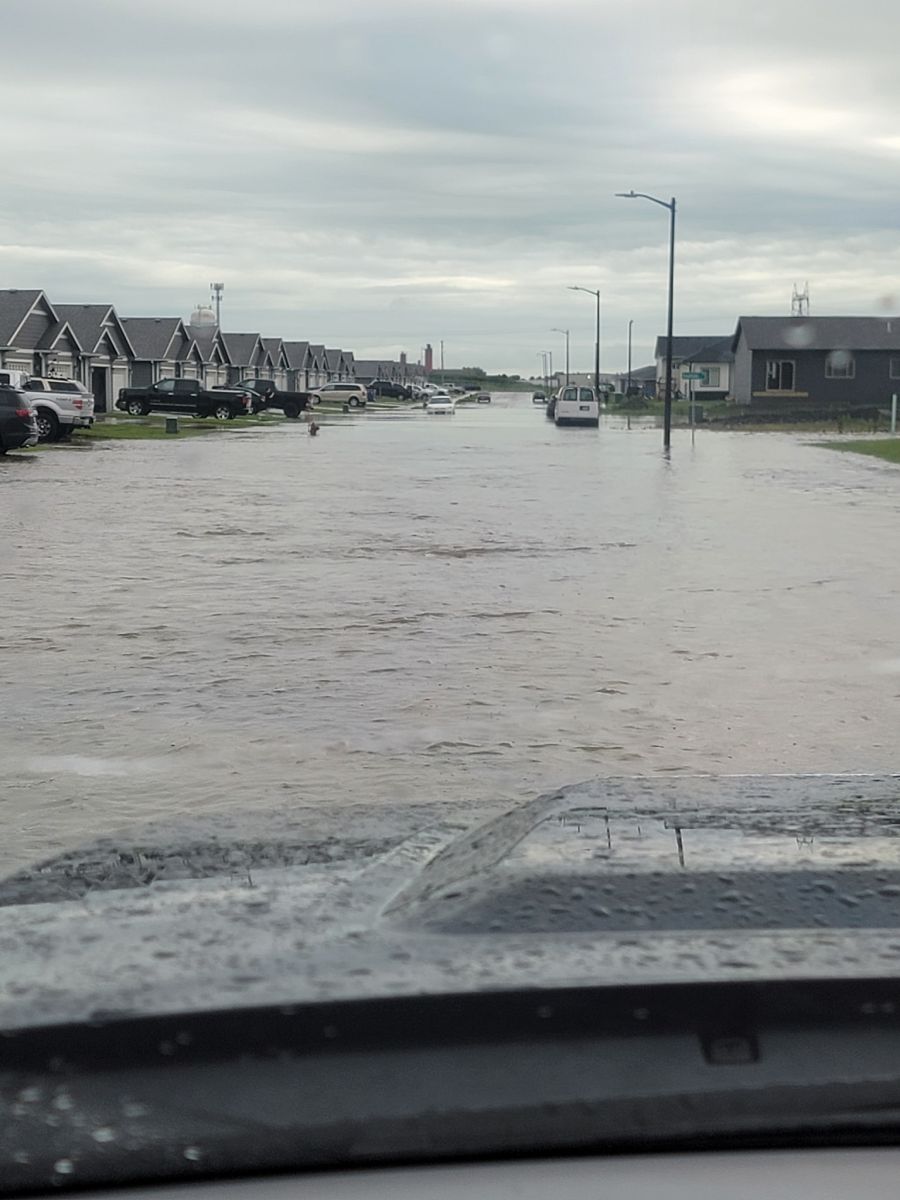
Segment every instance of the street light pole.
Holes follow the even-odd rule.
[[[570,285],[569,290],[581,291],[594,296],[596,300],[596,322],[594,368],[594,387],[599,401],[600,379],[600,340],[601,318],[601,294],[599,289],[591,289]]]
[[[627,356],[627,382],[626,397],[630,394],[632,383],[632,330],[634,322],[631,318],[628,323]]]
[[[562,329],[557,327],[553,327],[552,331],[558,332],[564,334],[566,341],[566,366],[565,370],[566,376],[566,385],[568,386],[569,382],[570,368],[569,346],[570,332],[568,329]]]
[[[441,377],[441,385],[443,386],[445,381],[444,376],[444,340],[441,338],[440,345],[440,355]]]
[[[641,198],[656,204],[668,210],[670,215],[669,248],[668,281],[668,302],[666,368],[664,411],[664,449],[668,452],[671,442],[671,431],[673,340],[674,282],[675,229],[676,213],[676,198],[672,197],[668,202],[647,194],[632,191],[625,193],[616,193],[617,197],[630,199]]]

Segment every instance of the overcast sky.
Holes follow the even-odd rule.
[[[898,11],[894,0],[757,0],[750,5],[718,0],[114,0],[4,0],[3,185],[0,203],[0,286],[43,287],[53,301],[113,301],[121,315],[188,315],[213,279],[225,281],[223,327],[343,346],[365,358],[446,343],[446,363],[532,374],[546,348],[561,362],[563,339],[551,326],[571,328],[573,369],[591,368],[594,302],[566,285],[603,289],[602,368],[624,366],[627,321],[634,319],[634,366],[648,363],[655,335],[664,332],[667,213],[648,203],[613,198],[629,188],[679,200],[675,333],[729,333],[739,315],[789,313],[793,281],[810,283],[813,314],[900,312],[900,75],[896,63]]]

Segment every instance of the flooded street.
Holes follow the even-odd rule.
[[[813,448],[807,436],[735,433],[675,432],[671,464],[664,462],[658,430],[556,430],[525,395],[459,411],[453,419],[375,413],[326,427],[315,441],[296,423],[174,442],[114,442],[2,460],[4,617],[0,632],[4,713],[0,798],[5,831],[0,866],[9,869],[95,836],[217,812],[241,813],[458,803],[487,814],[563,784],[605,774],[895,770],[900,675],[895,532],[900,510],[900,471],[874,461]]]

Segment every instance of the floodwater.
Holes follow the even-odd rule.
[[[895,551],[900,503],[900,469],[814,447],[810,436],[734,433],[676,431],[669,462],[656,429],[556,430],[527,396],[507,396],[448,418],[373,413],[326,426],[315,440],[297,423],[176,442],[111,443],[1,459],[3,601],[0,648],[3,719],[0,731],[0,866],[9,869],[101,835],[219,813],[299,812],[341,828],[342,813],[392,814],[416,804],[490,813],[561,785],[596,775],[895,770],[900,706],[900,558]]]

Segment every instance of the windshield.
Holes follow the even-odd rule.
[[[35,418],[0,417],[3,725],[0,759],[0,1031],[93,1027],[92,1022],[445,996],[516,996],[544,988],[716,986],[898,976],[897,782],[900,319],[894,10],[870,0],[858,15],[837,4],[466,0],[441,5],[402,0],[220,0],[214,7],[163,0],[5,0],[6,163],[0,261],[0,379],[27,388]],[[393,1046],[445,1022],[406,1013]],[[364,1145],[335,1117],[321,1145]]]

